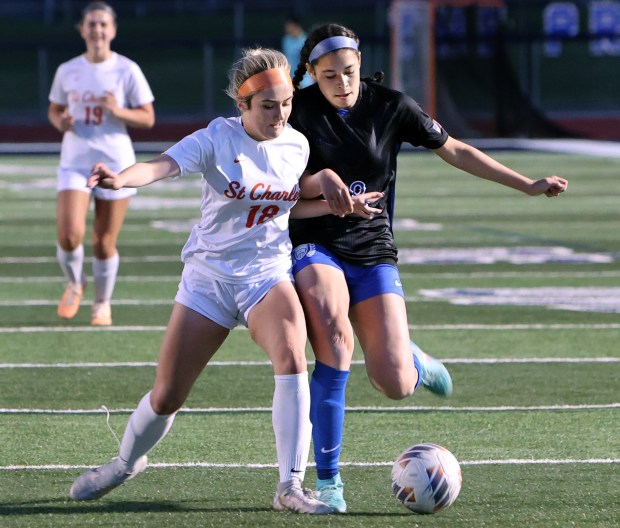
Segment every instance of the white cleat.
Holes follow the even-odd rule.
[[[311,490],[302,488],[300,479],[294,478],[292,480],[283,483],[279,483],[274,500],[274,509],[277,511],[290,511],[298,513],[315,514],[328,514],[335,513],[335,509],[322,502],[316,498]]]
[[[115,458],[109,463],[100,467],[89,470],[76,479],[71,487],[69,494],[72,499],[77,500],[96,500],[108,493],[125,482],[133,478],[144,471],[147,465],[147,456],[142,456],[136,462],[131,471],[120,458]]]

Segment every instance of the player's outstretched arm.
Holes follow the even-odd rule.
[[[441,147],[433,151],[441,158],[451,165],[475,176],[502,184],[532,196],[544,194],[549,197],[557,196],[567,189],[568,181],[558,176],[552,176],[537,180],[533,180],[505,166],[479,150],[456,139],[449,137],[446,143]]]
[[[329,203],[323,199],[307,199],[301,198],[291,210],[290,216],[297,219],[308,218],[333,214]],[[382,211],[370,205],[382,197],[384,193],[378,192],[370,192],[352,197],[353,209],[350,214],[355,214],[364,218],[373,218],[374,214],[378,214]]]
[[[179,166],[169,155],[162,154],[156,158],[147,162],[139,162],[118,173],[111,170],[108,166],[103,163],[94,164],[91,175],[87,181],[87,187],[92,188],[98,186],[109,189],[119,189],[125,187],[141,187],[162,179],[178,175],[180,171]]]

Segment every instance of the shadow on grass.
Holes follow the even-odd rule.
[[[47,500],[27,501],[0,505],[0,516],[38,515],[43,514],[58,514],[63,515],[105,513],[172,513],[211,512],[215,513],[252,512],[265,512],[274,511],[269,507],[231,507],[227,508],[217,507],[195,507],[179,501],[172,502],[150,501],[144,501],[84,502],[78,503],[64,499],[51,499]]]
[[[216,507],[192,506],[181,501],[170,502],[152,501],[137,501],[77,503],[63,499],[52,499],[48,500],[28,501],[0,505],[0,517],[7,516],[52,515],[74,515],[100,513],[226,513],[276,513],[281,516],[283,512],[275,512],[272,507]],[[410,512],[348,512],[345,517],[387,517],[392,518],[411,517]]]

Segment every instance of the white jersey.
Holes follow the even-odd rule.
[[[201,221],[194,226],[182,253],[182,260],[221,280],[236,283],[255,282],[291,268],[291,244],[288,232],[289,212],[300,197],[299,180],[307,164],[309,153],[308,142],[304,136],[287,125],[279,137],[265,141],[256,141],[246,133],[239,118],[216,118],[208,126],[186,137],[165,152],[176,161],[181,170],[181,176],[198,172],[202,173]]]
[[[124,56],[114,53],[109,59],[100,63],[90,63],[83,54],[60,65],[57,70],[49,96],[50,102],[68,107],[69,114],[75,119],[72,129],[64,133],[62,142],[60,167],[66,169],[89,170],[95,162],[104,162],[117,171],[127,167],[135,162],[135,155],[125,124],[105,110],[96,101],[107,92],[114,93],[118,107],[131,108],[153,102],[154,98],[146,78],[137,64]]]

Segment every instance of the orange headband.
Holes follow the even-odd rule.
[[[274,68],[265,70],[253,75],[244,81],[239,88],[237,94],[239,98],[244,98],[254,93],[276,85],[285,84],[292,86],[292,82],[289,74],[284,72],[281,68]]]

